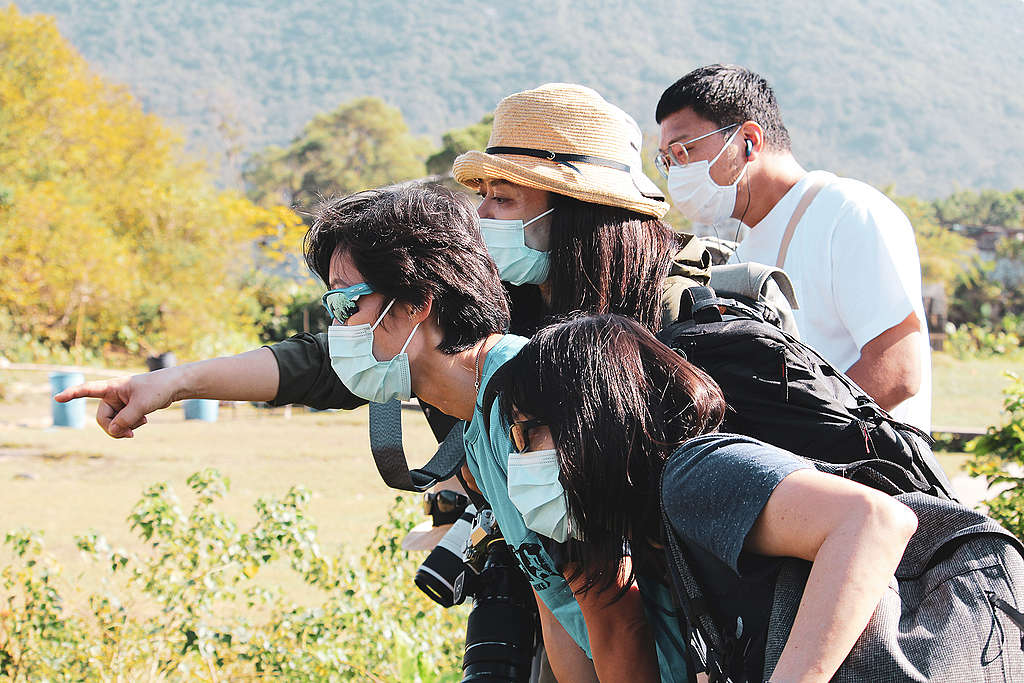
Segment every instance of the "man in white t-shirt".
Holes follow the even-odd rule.
[[[774,93],[764,78],[738,65],[711,65],[694,70],[668,88],[659,101],[655,117],[662,128],[657,166],[668,180],[668,191],[676,207],[693,222],[708,225],[722,239],[737,239],[748,225],[750,230],[731,259],[783,266],[792,279],[799,307],[794,314],[803,340],[844,371],[897,418],[929,431],[931,418],[931,374],[930,351],[921,293],[920,263],[912,227],[904,214],[883,194],[864,183],[822,171],[806,172],[791,154],[789,134],[782,122]]]

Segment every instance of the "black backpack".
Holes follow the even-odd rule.
[[[891,462],[906,470],[918,491],[954,500],[950,483],[931,451],[931,436],[910,425],[895,420],[850,379],[811,348],[780,328],[779,318],[769,304],[737,295],[719,297],[711,287],[692,287],[682,295],[679,321],[662,329],[657,338],[710,375],[720,385],[730,409],[720,430],[750,436],[813,460],[842,464],[872,459]]]
[[[954,501],[920,493],[918,484],[904,468],[888,461],[869,460],[843,465],[815,462],[816,468],[870,486],[893,496],[913,509],[919,523],[889,586],[866,629],[832,679],[835,683],[929,681],[949,682],[1024,679],[1024,559],[1022,543],[993,520]],[[788,639],[809,572],[810,562],[780,557],[772,589],[771,612],[761,652],[750,646],[751,633],[743,640],[722,624],[695,574],[692,561],[662,509],[667,565],[683,614],[683,632],[688,635],[690,661],[707,673],[710,683],[744,683],[748,659],[763,669],[756,681],[768,680]]]

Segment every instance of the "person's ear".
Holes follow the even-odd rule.
[[[421,323],[431,315],[433,307],[433,299],[431,293],[426,293],[422,304],[418,306],[414,306],[408,303],[406,306],[410,320],[415,324]]]
[[[748,121],[741,125],[739,135],[743,141],[743,159],[748,162],[756,160],[758,156],[765,148],[766,142],[764,129],[756,122],[752,121]]]

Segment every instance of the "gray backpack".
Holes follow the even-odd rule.
[[[843,683],[870,681],[874,683],[933,682],[1024,681],[1024,545],[993,520],[954,501],[914,492],[901,467],[888,462],[874,460],[842,465],[813,462],[818,469],[849,478],[886,492],[910,507],[918,515],[918,525],[894,577],[865,630],[832,680]],[[742,683],[752,657],[763,660],[763,680],[769,680],[788,638],[811,566],[806,560],[781,559],[775,581],[769,625],[762,651],[753,651],[717,620],[693,571],[686,551],[665,517],[666,548],[669,568],[686,621],[683,633],[688,633],[695,665],[708,672],[710,682]]]

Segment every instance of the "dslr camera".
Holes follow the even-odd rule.
[[[486,508],[479,511],[465,499],[453,525],[419,567],[414,582],[429,597],[445,607],[462,604],[468,595],[473,597],[473,606],[468,619],[462,681],[529,681],[539,632],[536,605],[529,581],[519,567],[509,545],[505,542],[492,511]],[[434,518],[436,526],[441,507],[456,499],[449,494],[465,497],[450,490],[425,494],[424,507]]]

